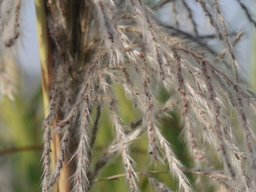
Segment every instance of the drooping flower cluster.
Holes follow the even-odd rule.
[[[72,164],[73,169],[70,174],[70,185],[73,191],[90,191],[99,171],[116,155],[120,155],[122,160],[127,181],[131,192],[139,191],[139,176],[129,149],[131,144],[143,135],[147,135],[148,145],[148,153],[154,161],[164,162],[169,168],[170,173],[176,178],[180,191],[193,191],[185,172],[206,176],[217,184],[223,185],[228,191],[256,191],[256,179],[255,126],[253,122],[256,112],[256,99],[254,94],[248,90],[240,74],[238,61],[233,47],[241,38],[241,33],[233,34],[229,31],[224,16],[220,0],[202,0],[160,1],[153,3],[148,3],[141,0],[120,0],[54,1],[46,0],[48,32],[51,44],[54,74],[49,115],[45,120],[44,129],[44,142],[43,163],[44,169],[42,186],[44,192],[50,191],[60,178],[63,167]],[[183,136],[195,165],[194,169],[186,169],[176,156],[169,142],[159,127],[160,118],[166,116],[173,110],[179,111],[183,124]],[[106,151],[102,159],[93,167],[92,162],[92,153],[95,143],[102,106],[109,108],[116,138]],[[114,84],[121,84],[127,96],[142,114],[142,119],[134,124],[133,129],[127,132],[118,111],[118,106],[112,90]],[[225,48],[223,52],[213,50],[201,36],[191,5],[197,5],[203,12],[215,32],[213,37],[219,40]],[[167,25],[160,22],[156,15],[156,11],[167,4],[171,5],[173,16],[175,20],[174,25]],[[163,105],[158,101],[155,94],[157,86],[163,86],[166,91],[172,94]],[[188,22],[191,27],[191,31],[187,32],[180,27],[179,13],[188,15]],[[167,186],[153,177],[149,177],[150,182],[156,190],[171,191]],[[248,9],[241,0],[233,1],[241,7],[250,22],[255,25],[255,21]],[[217,156],[223,164],[223,170],[210,170],[213,156]],[[52,144],[56,144],[55,135],[59,136],[56,162],[51,158]],[[19,28],[15,18],[13,28]],[[13,38],[9,38],[6,44],[11,44]],[[239,125],[233,124],[235,118]]]
[[[148,138],[148,151],[153,160],[165,162],[169,167],[170,173],[176,177],[181,191],[187,192],[193,190],[184,173],[185,169],[181,163],[176,157],[168,141],[164,136],[159,127],[159,116],[168,114],[172,109],[179,109],[184,125],[184,138],[195,162],[196,168],[202,168],[201,172],[217,183],[224,185],[228,190],[243,191],[255,191],[255,171],[256,167],[255,150],[255,129],[252,121],[255,117],[256,107],[255,96],[245,88],[239,74],[239,67],[233,44],[240,40],[241,34],[230,36],[219,0],[206,1],[200,0],[196,2],[202,9],[216,33],[216,38],[223,42],[226,48],[223,54],[214,51],[198,38],[199,32],[189,3],[184,0],[180,2],[172,1],[173,10],[177,15],[179,11],[175,5],[180,4],[188,14],[193,29],[192,33],[186,33],[172,26],[166,26],[158,20],[153,10],[162,6],[168,1],[161,1],[151,7],[139,0],[111,1],[90,0],[83,2],[47,2],[48,14],[48,26],[53,48],[54,67],[56,71],[56,76],[49,119],[46,123],[44,158],[46,160],[44,164],[45,170],[43,186],[45,191],[55,184],[65,161],[75,161],[76,168],[72,177],[72,187],[74,191],[89,191],[97,173],[98,169],[92,170],[91,165],[91,152],[97,132],[90,124],[92,120],[92,111],[97,107],[108,106],[111,112],[111,117],[116,133],[116,140],[110,148],[102,163],[103,167],[113,155],[119,154],[122,158],[127,180],[131,191],[139,191],[138,182],[138,176],[129,149],[130,143],[145,133]],[[123,86],[126,94],[141,112],[142,116],[142,123],[127,134],[117,110],[117,104],[111,90],[113,84],[119,84]],[[57,117],[61,117],[57,126],[62,136],[61,148],[55,171],[51,174],[49,166],[50,137],[54,132],[49,133],[49,127]],[[223,172],[206,171],[211,165],[211,156],[206,148],[210,146],[224,166]],[[154,93],[158,85],[162,85],[168,92],[173,91],[172,95],[164,105],[159,104]],[[247,9],[239,0],[238,3],[252,22],[254,22]],[[75,140],[72,149],[67,151],[68,140]],[[233,118],[238,119],[239,125],[235,126],[232,122]],[[158,186],[160,182],[153,180],[152,184]]]

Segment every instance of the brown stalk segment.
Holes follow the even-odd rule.
[[[40,59],[42,74],[42,84],[44,105],[44,109],[45,117],[47,117],[49,113],[50,94],[50,90],[53,89],[54,76],[53,69],[53,58],[52,49],[50,45],[49,33],[47,27],[46,15],[45,6],[45,2],[40,0],[36,0],[36,5],[37,27],[38,37],[39,41]],[[69,168],[65,160],[64,166],[61,172],[60,177],[58,184],[54,189],[55,192],[66,192],[70,191],[69,180],[70,175],[69,174]],[[51,170],[54,170],[58,159],[60,155],[60,149],[61,145],[60,143],[61,139],[59,134],[54,134],[52,139],[51,146]],[[57,127],[57,122],[60,117],[58,117],[52,122],[51,127],[53,133]]]

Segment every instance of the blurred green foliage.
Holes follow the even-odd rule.
[[[21,94],[20,90],[13,102],[6,98],[3,98],[0,103],[0,129],[2,133],[0,136],[0,151],[7,152],[7,154],[3,156],[0,156],[1,160],[1,166],[7,166],[7,164],[11,164],[12,177],[10,182],[14,192],[35,191],[40,191],[40,185],[41,165],[40,161],[41,157],[40,144],[41,146],[41,126],[43,118],[42,111],[42,104],[41,91],[37,91],[28,101]],[[25,151],[26,146],[32,149]],[[16,153],[10,153],[15,149]],[[0,172],[0,174],[5,174],[4,172]],[[10,152],[8,155],[8,150]]]

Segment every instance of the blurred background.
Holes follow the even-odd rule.
[[[39,58],[39,49],[36,31],[36,20],[34,4],[34,0],[24,1],[24,8],[22,12],[22,35],[15,47],[0,54],[1,57],[6,57],[11,67],[10,74],[16,89],[13,99],[6,97],[0,97],[0,192],[37,192],[41,191],[40,185],[41,171],[41,152],[42,138],[43,106],[42,99],[40,65]],[[256,50],[256,35],[254,27],[250,24],[237,4],[229,2],[231,0],[223,0],[223,6],[225,9],[225,15],[228,20],[230,28],[234,31],[244,31],[243,40],[236,46],[236,50],[238,57],[244,76],[250,84],[252,89],[256,91],[256,57],[254,53]],[[168,139],[172,144],[178,157],[187,167],[191,163],[186,155],[186,150],[184,145],[177,135],[180,133],[180,124],[179,120],[174,111],[169,118],[162,120],[162,127],[172,127],[172,129],[163,129],[166,133]],[[131,103],[126,97],[121,87],[116,86],[116,96],[120,104],[120,111],[125,122],[129,124],[139,119],[140,113],[134,110]],[[108,111],[105,109],[102,116],[99,136],[97,140],[96,151],[96,157],[100,155],[97,150],[101,150],[108,145],[114,134],[111,130],[111,124],[108,119]],[[138,164],[137,166],[143,169],[147,169],[145,161],[150,161],[145,154],[147,151],[147,142],[142,140],[131,146],[134,153],[134,158]],[[100,181],[93,191],[126,191],[125,177],[115,181]],[[204,34],[212,34],[213,32],[210,28],[207,20],[203,17],[203,13],[195,6],[191,5],[194,11],[196,20],[199,28]],[[122,165],[117,157],[104,169],[100,176],[100,178],[122,173]],[[170,24],[175,23],[175,18],[172,12],[173,8],[170,4],[166,4],[157,12],[163,23]],[[159,175],[160,180],[168,182],[170,188],[176,189],[175,183],[171,177],[164,175]],[[143,176],[140,178],[143,191],[153,191],[148,184],[148,181]],[[169,95],[162,90],[158,90],[159,94],[159,100],[164,102]],[[189,26],[184,22],[180,24],[179,28],[189,31]],[[255,10],[255,5],[250,1],[243,1],[249,5],[251,11]],[[219,43],[213,39],[209,43],[218,49]],[[179,19],[184,20],[186,16],[181,15]],[[165,170],[165,167],[159,167],[159,170]],[[16,67],[11,63],[17,63]]]

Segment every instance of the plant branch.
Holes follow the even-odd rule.
[[[5,156],[21,152],[26,152],[37,151],[41,151],[42,149],[42,145],[31,145],[29,146],[20,147],[16,147],[5,149],[0,151],[0,156]]]
[[[202,40],[207,39],[216,39],[219,37],[215,34],[201,35],[194,35],[188,32],[178,29],[176,27],[169,25],[165,25],[167,24],[160,23],[160,25],[167,29],[171,31],[171,35],[183,37],[187,38],[194,42],[203,48],[206,48],[207,51],[217,57],[218,53],[206,44],[207,43],[202,42]],[[227,35],[230,36],[235,36],[238,34],[234,32],[231,33]]]
[[[30,146],[18,147],[9,148],[1,150],[0,151],[0,156],[5,156],[17,153],[29,152],[38,151],[42,151],[43,145],[28,145]],[[133,148],[133,153],[143,154],[146,151],[144,151],[139,148],[135,148],[137,147]],[[96,151],[100,151],[106,147],[104,146],[99,146],[95,147],[95,149]]]
[[[94,124],[92,130],[92,135],[90,143],[90,146],[91,150],[90,150],[91,152],[94,147],[96,140],[96,138],[99,126],[99,121],[101,113],[101,109],[99,104],[97,107],[97,109],[96,116]],[[91,157],[91,154],[90,155]]]
[[[182,171],[193,174],[205,176],[211,176],[215,175],[217,177],[218,175],[219,179],[221,176],[222,178],[227,180],[229,179],[228,177],[223,175],[221,172],[210,170],[190,169],[183,168]],[[121,178],[126,177],[126,175],[125,173],[121,173],[121,174],[114,175],[101,178],[97,179],[94,180],[94,183],[98,182],[107,181],[112,181],[119,180]],[[170,174],[170,172],[168,171],[160,171],[152,170],[154,171],[149,171],[145,172],[141,171],[137,171],[136,174],[142,176],[147,177],[151,177],[155,175],[164,174]]]

